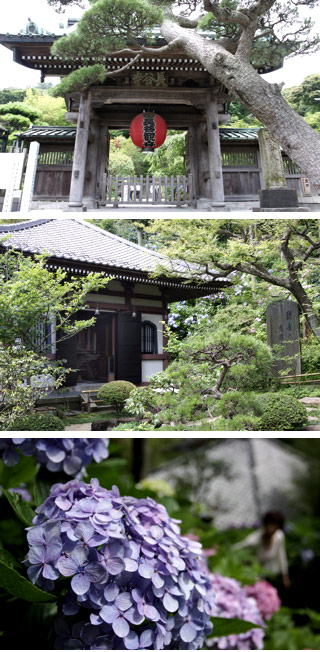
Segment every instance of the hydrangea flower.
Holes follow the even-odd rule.
[[[259,580],[253,585],[244,586],[247,596],[255,599],[257,603],[259,610],[264,619],[268,620],[272,617],[273,613],[277,612],[281,606],[281,602],[277,590],[268,582],[264,580]]]
[[[74,476],[81,476],[85,468],[91,461],[100,462],[108,457],[108,439],[101,438],[97,439],[81,438],[15,438],[11,439],[5,438],[0,440],[0,451],[2,450],[2,458],[5,464],[9,466],[15,466],[19,461],[19,449],[24,456],[35,456],[36,460],[50,471],[54,472],[63,470],[67,475]]]
[[[247,596],[245,588],[240,583],[234,579],[222,576],[218,574],[210,574],[212,587],[214,592],[215,598],[212,614],[214,616],[226,618],[237,618],[243,620],[249,621],[261,626],[265,625],[257,604],[255,599]],[[265,634],[264,629],[253,629],[245,633],[237,635],[231,635],[218,638],[213,638],[206,644],[213,649],[244,650],[263,649],[263,639]]]
[[[110,491],[102,488],[94,478],[89,484],[73,479],[66,484],[55,484],[44,504],[37,508],[37,514],[27,536],[30,549],[26,561],[29,576],[33,583],[41,586],[50,580],[53,590],[55,579],[64,578],[69,590],[62,604],[62,617],[58,624],[56,646],[60,649],[200,649],[213,628],[210,620],[214,607],[214,597],[208,572],[204,564],[201,545],[181,535],[178,521],[169,517],[165,508],[150,498],[121,497],[116,486]],[[79,613],[79,622],[70,629],[63,617]]]

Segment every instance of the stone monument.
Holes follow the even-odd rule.
[[[261,209],[294,209],[298,207],[298,199],[296,190],[287,188],[282,156],[280,146],[267,129],[261,128],[258,132],[258,136],[263,176],[265,185],[265,189],[259,191]]]
[[[275,376],[279,376],[281,372],[292,375],[301,375],[300,337],[299,322],[299,309],[296,302],[288,300],[279,300],[269,304],[267,308],[267,340],[269,345],[273,350],[275,357],[273,372]]]

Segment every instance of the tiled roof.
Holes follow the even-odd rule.
[[[19,134],[19,140],[36,140],[38,138],[42,140],[51,139],[75,139],[76,131],[76,126],[65,127],[61,126],[54,127],[52,126],[43,127],[39,126],[32,126],[26,131]],[[239,128],[225,127],[219,129],[220,140],[224,141],[227,140],[237,141],[256,140],[258,139],[258,132],[259,128]]]
[[[242,128],[224,127],[219,130],[221,140],[258,140],[258,132],[259,128]]]
[[[189,268],[183,261],[178,261],[173,264],[163,256],[158,253],[110,233],[78,217],[70,218],[55,218],[41,219],[8,225],[0,224],[0,235],[11,233],[10,237],[2,241],[2,246],[19,250],[28,253],[38,254],[44,252],[55,258],[76,263],[81,263],[109,268],[148,273],[155,271],[159,266],[168,265],[168,269],[174,269],[175,274],[185,278],[190,277]],[[221,285],[220,281],[225,281],[218,273],[216,279],[200,274],[202,282]]]
[[[46,139],[52,138],[57,139],[75,139],[76,130],[76,126],[31,126],[28,130],[24,132],[19,134],[19,139],[29,139],[36,140],[37,138]]]

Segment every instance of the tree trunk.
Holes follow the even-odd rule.
[[[310,328],[317,339],[320,343],[320,325],[318,316],[315,313],[311,301],[302,286],[299,281],[293,281],[290,286],[290,290],[297,301],[301,309],[302,313],[306,320]]]
[[[169,42],[176,38],[180,39],[180,44],[186,54],[202,63],[205,69],[228,88],[233,96],[237,99],[261,121],[279,143],[287,155],[298,164],[320,194],[320,135],[311,128],[287,103],[281,95],[278,85],[269,83],[262,78],[253,67],[248,60],[232,54],[219,44],[206,39],[194,30],[184,28],[170,20],[165,20],[161,27],[161,32],[165,39]]]

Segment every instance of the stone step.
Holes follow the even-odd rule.
[[[320,406],[320,397],[306,397],[299,399],[299,403],[300,402],[306,406],[311,406],[315,407]]]

